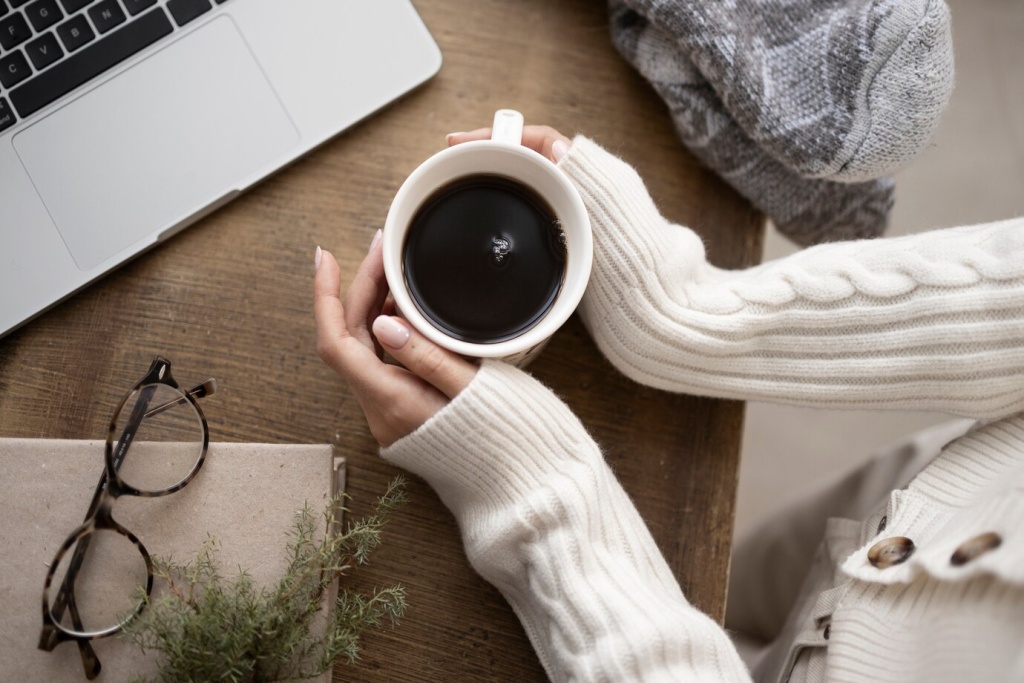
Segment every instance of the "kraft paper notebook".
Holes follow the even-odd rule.
[[[336,474],[331,445],[212,444],[197,477],[180,491],[158,498],[121,497],[114,503],[113,518],[137,535],[152,556],[172,557],[183,562],[194,558],[210,533],[219,541],[218,561],[225,578],[233,578],[243,566],[260,586],[275,583],[287,567],[285,549],[296,514],[307,502],[318,518],[335,489],[343,490],[344,461]],[[21,683],[34,681],[59,682],[86,681],[76,644],[63,643],[50,653],[36,649],[41,627],[42,590],[48,567],[62,541],[82,522],[104,466],[104,442],[0,438],[0,678]],[[116,636],[91,641],[104,669],[96,681],[127,681],[134,672],[153,678],[157,668],[153,652],[146,655],[129,643]],[[330,670],[322,679],[330,681]]]

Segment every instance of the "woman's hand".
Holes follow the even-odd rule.
[[[318,248],[314,284],[314,309],[317,328],[318,355],[348,383],[363,409],[372,434],[382,445],[387,446],[417,429],[467,386],[477,371],[477,365],[439,347],[415,331],[404,319],[394,316],[385,280],[379,236],[374,241],[342,301],[340,286],[340,268],[331,254]],[[522,144],[557,163],[568,149],[570,140],[549,126],[524,126]],[[491,128],[484,128],[469,132],[450,134],[447,138],[448,146],[491,137]],[[383,363],[385,351],[405,367]]]
[[[541,154],[557,164],[568,149],[571,142],[568,138],[549,126],[537,125],[530,125],[523,128],[522,144],[527,147]],[[491,128],[483,128],[468,132],[451,133],[447,137],[447,144],[451,146],[474,140],[480,140],[491,139]]]
[[[467,386],[475,375],[478,367],[459,356],[439,347],[418,333],[405,320],[385,313],[393,310],[384,273],[380,235],[379,231],[342,301],[340,293],[340,269],[334,257],[328,252],[317,249],[314,285],[314,310],[317,328],[317,348],[319,356],[348,383],[361,406],[373,435],[383,446],[388,446],[417,429]],[[384,350],[405,367],[383,363]]]

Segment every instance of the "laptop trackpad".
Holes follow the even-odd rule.
[[[156,240],[159,233],[184,220],[212,202],[254,180],[293,147],[300,137],[231,19],[223,17],[211,22],[43,119],[14,138],[15,147],[80,270],[89,270],[131,245],[141,249]]]

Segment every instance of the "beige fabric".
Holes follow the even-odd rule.
[[[846,582],[837,572],[838,565],[859,546],[863,528],[877,529],[892,490],[905,487],[949,443],[975,424],[972,420],[957,419],[930,428],[887,449],[832,484],[777,513],[736,544],[732,559],[725,625],[757,681],[823,682],[825,649],[824,626],[818,626],[812,612],[821,594]],[[797,667],[789,675],[789,666]]]

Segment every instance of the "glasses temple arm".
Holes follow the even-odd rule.
[[[210,378],[188,390],[186,393],[194,398],[199,399],[215,393],[218,384],[214,378]],[[183,396],[175,400],[164,403],[149,410],[143,417],[148,418],[152,417],[186,401],[186,398]]]

